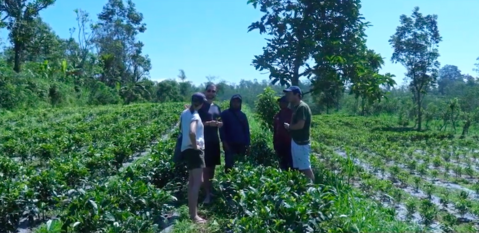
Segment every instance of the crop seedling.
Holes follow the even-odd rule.
[[[423,199],[420,204],[420,207],[419,212],[423,221],[424,225],[428,226],[432,225],[431,224],[435,219],[437,215],[437,210],[435,205],[428,199]]]

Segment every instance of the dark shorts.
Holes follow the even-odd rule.
[[[204,152],[201,150],[189,149],[185,149],[187,150],[182,151],[182,159],[183,157],[187,165],[188,170],[191,170],[205,167]]]
[[[204,154],[205,159],[205,163],[206,167],[213,167],[217,165],[221,165],[221,154],[220,143],[218,142],[206,142],[205,145],[205,156]]]

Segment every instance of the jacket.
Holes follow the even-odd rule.
[[[242,99],[240,95],[233,95],[230,101],[230,105],[229,109],[225,110],[221,113],[221,119],[224,125],[220,129],[220,138],[223,143],[232,144],[240,144],[248,146],[250,145],[250,130],[248,121],[247,117],[241,110],[241,106],[237,109],[233,108],[231,103],[235,99],[239,99],[241,104]]]

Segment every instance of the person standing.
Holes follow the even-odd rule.
[[[221,113],[221,118],[224,126],[220,128],[220,138],[222,142],[225,153],[225,171],[227,174],[234,165],[235,161],[235,157],[239,155],[246,155],[249,153],[250,139],[250,130],[248,120],[246,115],[241,111],[242,103],[242,98],[240,94],[236,94],[231,97],[229,109],[225,110]]]
[[[277,100],[280,107],[280,111],[274,116],[273,135],[273,141],[274,149],[279,159],[279,164],[281,169],[284,170],[292,169],[291,143],[291,138],[288,131],[284,128],[284,123],[290,123],[292,116],[292,111],[288,107],[288,101],[285,95]]]
[[[182,133],[181,156],[186,162],[189,175],[188,188],[188,202],[190,218],[195,222],[200,223],[207,222],[199,216],[198,217],[197,208],[199,190],[203,181],[203,168],[205,167],[204,154],[205,145],[204,136],[204,126],[198,113],[198,111],[203,105],[207,101],[205,95],[202,93],[194,93],[191,98],[191,104],[189,108],[183,111],[180,117],[180,128]]]
[[[285,93],[293,113],[292,114],[291,124],[287,123],[284,123],[284,127],[290,132],[291,138],[291,148],[293,168],[297,169],[303,173],[314,183],[314,174],[311,167],[310,158],[310,149],[311,151],[310,141],[311,111],[309,107],[302,99],[302,92],[300,88],[296,86],[292,86],[282,91]]]
[[[205,195],[204,203],[206,204],[210,203],[212,195],[211,193],[212,185],[211,181],[214,177],[215,173],[215,168],[217,165],[221,165],[221,156],[220,141],[218,133],[218,128],[221,128],[223,124],[219,119],[220,118],[221,110],[219,106],[213,103],[214,98],[215,99],[217,91],[216,85],[212,84],[207,85],[205,90],[205,94],[207,101],[199,111],[199,115],[205,127],[204,135],[205,143],[205,168],[203,174],[204,183],[203,184],[206,196]]]

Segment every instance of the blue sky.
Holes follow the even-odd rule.
[[[152,79],[157,80],[177,77],[180,68],[185,71],[188,79],[198,84],[206,81],[206,76],[216,76],[220,79],[238,83],[241,79],[252,80],[261,80],[269,77],[257,71],[250,65],[254,55],[260,54],[265,42],[262,36],[256,31],[248,33],[247,28],[250,23],[260,18],[262,14],[251,6],[246,4],[246,0],[139,0],[135,2],[138,10],[143,13],[148,30],[138,38],[145,43],[144,52],[150,56],[153,68],[150,73]],[[402,83],[405,70],[401,65],[391,63],[390,58],[393,51],[388,40],[399,24],[399,15],[404,14],[410,15],[415,6],[419,6],[423,14],[437,14],[440,32],[444,39],[440,46],[440,65],[451,64],[456,65],[464,73],[475,74],[472,69],[476,59],[479,55],[479,37],[477,9],[479,9],[479,0],[363,0],[361,12],[373,26],[367,30],[368,40],[368,47],[380,53],[385,59],[386,63],[382,71],[395,74],[397,83]],[[84,0],[80,1],[58,0],[55,4],[41,13],[44,20],[62,37],[69,37],[68,29],[76,25],[74,9],[79,8],[87,11],[95,18],[107,0]]]

